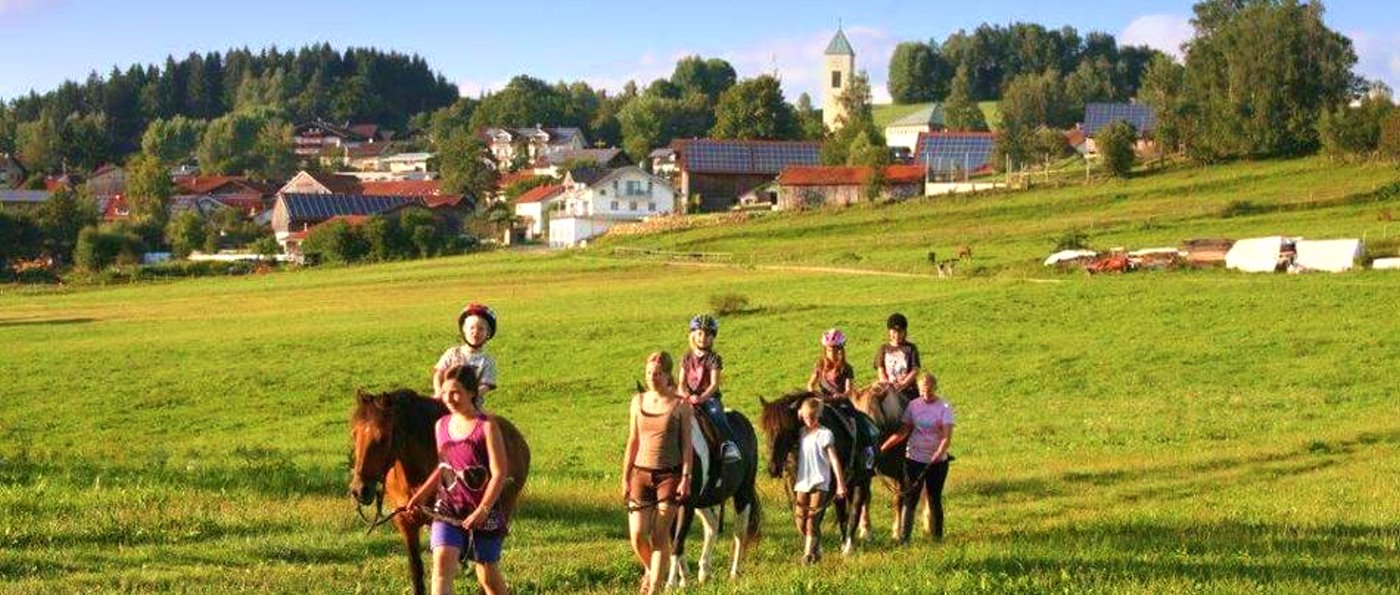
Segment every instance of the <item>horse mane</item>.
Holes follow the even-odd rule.
[[[446,406],[439,400],[426,397],[411,389],[401,388],[382,393],[374,393],[358,392],[357,406],[352,415],[352,421],[374,424],[383,424],[390,411],[398,413],[393,416],[396,423],[403,427],[411,427],[423,423],[430,424],[448,413]]]
[[[796,406],[808,398],[816,396],[812,391],[798,390],[787,394],[771,402],[764,402],[760,423],[766,433],[770,436],[775,436],[795,424],[797,418],[795,412]]]

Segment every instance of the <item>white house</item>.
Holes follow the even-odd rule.
[[[909,149],[912,153],[916,148],[920,134],[942,130],[945,126],[944,110],[941,104],[934,104],[897,119],[887,125],[884,131],[888,146],[892,148],[897,147],[904,147]]]
[[[545,127],[539,125],[529,128],[488,128],[484,134],[492,156],[502,170],[518,158],[523,158],[526,163],[533,163],[547,155],[559,151],[584,149],[587,145],[581,130],[573,127]]]
[[[540,237],[548,228],[548,219],[552,209],[564,195],[564,185],[551,184],[533,188],[517,197],[515,201],[515,215],[525,222],[527,239],[533,239]]]
[[[634,165],[606,171],[596,170],[577,170],[566,175],[563,185],[565,189],[561,207],[549,215],[549,242],[552,247],[575,246],[588,239],[600,235],[616,224],[639,221],[648,217],[672,213],[676,208],[676,192],[667,180],[648,173]]]

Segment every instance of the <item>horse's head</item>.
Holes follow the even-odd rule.
[[[907,403],[900,393],[889,384],[877,382],[865,388],[853,391],[851,400],[855,408],[868,415],[878,428],[884,431],[889,431],[898,424],[904,408]]]
[[[813,394],[808,392],[797,392],[785,396],[772,402],[759,398],[762,406],[761,424],[769,443],[770,451],[768,473],[773,478],[781,477],[790,454],[794,451],[800,435],[801,422],[797,414],[797,405]]]
[[[393,400],[390,394],[371,394],[357,389],[356,396],[356,407],[350,419],[353,455],[349,492],[361,505],[369,505],[373,503],[378,492],[377,488],[393,465],[397,455],[395,451],[396,413]]]

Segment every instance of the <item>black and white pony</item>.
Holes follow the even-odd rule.
[[[685,587],[689,579],[689,569],[685,554],[686,536],[698,512],[704,531],[696,578],[702,584],[711,576],[713,551],[721,529],[724,505],[732,500],[734,512],[734,549],[729,573],[731,578],[738,577],[742,556],[760,537],[761,509],[756,490],[758,447],[754,428],[742,413],[730,410],[726,414],[742,457],[739,462],[720,463],[715,441],[707,438],[701,429],[699,419],[705,415],[697,410],[691,434],[695,459],[692,468],[700,471],[693,474],[689,500],[684,503],[676,522],[673,552],[667,584],[668,588]]]

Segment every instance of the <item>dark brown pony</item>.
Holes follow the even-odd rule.
[[[833,432],[838,459],[842,464],[843,475],[846,479],[848,496],[845,500],[832,500],[829,493],[828,500],[836,511],[836,516],[841,532],[842,553],[850,553],[854,547],[856,522],[863,517],[869,501],[871,474],[861,465],[856,464],[857,444],[831,408],[826,407],[821,417],[820,424]],[[802,424],[797,414],[799,403],[811,397],[818,397],[817,392],[799,391],[784,396],[772,402],[761,399],[762,411],[761,424],[769,441],[769,475],[774,478],[787,477],[784,489],[791,493],[795,482],[796,458],[799,449]],[[818,524],[825,509],[815,511]]]
[[[353,460],[349,487],[351,495],[359,506],[375,506],[375,521],[381,520],[382,501],[386,500],[396,509],[404,505],[438,465],[433,423],[449,412],[441,401],[421,396],[411,389],[400,389],[386,393],[372,394],[357,390],[357,404],[350,421],[353,444]],[[506,418],[493,417],[501,432],[505,448],[507,480],[498,502],[501,512],[509,519],[514,513],[528,476],[530,461],[529,448],[519,430]],[[425,594],[419,530],[431,520],[420,514],[396,514],[391,518],[405,542],[414,594]]]

